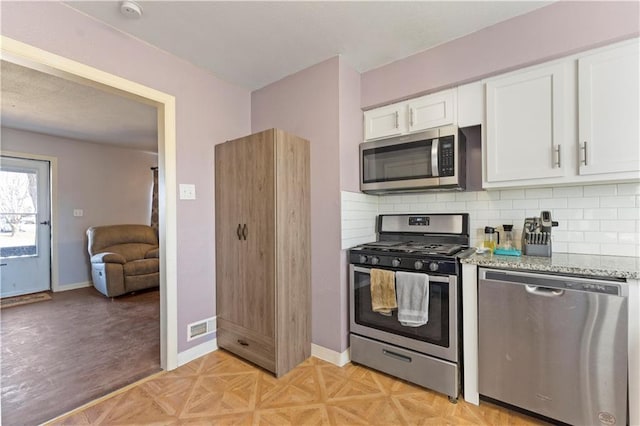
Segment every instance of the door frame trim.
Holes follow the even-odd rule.
[[[50,208],[50,231],[51,235],[50,248],[50,289],[54,292],[60,291],[59,280],[58,254],[56,249],[58,242],[57,222],[58,218],[57,191],[58,158],[51,156],[13,151],[2,150],[0,153],[2,156],[13,157],[28,160],[46,161],[49,162],[50,178],[50,189],[49,194],[50,198],[49,202]]]
[[[175,97],[168,94],[95,68],[4,36],[0,35],[0,57],[5,60],[69,80],[110,92],[158,108],[158,159],[160,187],[159,192],[159,224],[160,254],[162,261],[160,265],[160,330],[161,368],[168,371],[177,368],[178,341],[177,324],[177,201],[176,127]]]

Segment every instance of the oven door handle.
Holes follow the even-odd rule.
[[[438,282],[447,283],[450,281],[448,276],[442,276],[430,275],[425,273],[425,275],[429,275],[429,281],[432,282]],[[366,268],[357,266],[353,266],[353,271],[366,274],[370,274],[371,268]],[[421,272],[415,272],[418,273],[423,273]]]

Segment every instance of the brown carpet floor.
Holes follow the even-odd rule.
[[[159,291],[155,290],[109,299],[91,287],[52,294],[52,300],[4,309],[0,312],[1,372],[1,425],[37,425],[160,370]]]

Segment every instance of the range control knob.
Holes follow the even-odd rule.
[[[436,262],[431,262],[429,265],[429,269],[432,271],[437,271],[439,268],[439,264]]]
[[[376,265],[379,263],[379,258],[377,256],[373,256],[371,259],[371,264]]]
[[[359,263],[365,264],[366,263],[368,259],[367,256],[363,255],[360,255],[359,258]]]
[[[414,263],[414,267],[417,271],[418,270],[422,269],[423,265],[423,262],[419,260]]]
[[[401,262],[401,260],[400,258],[396,258],[392,260],[392,266],[395,267],[399,267]]]

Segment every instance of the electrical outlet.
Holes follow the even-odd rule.
[[[196,198],[196,194],[195,185],[193,184],[180,184],[179,187],[180,200],[195,200]]]
[[[83,215],[83,210],[81,209],[74,209],[73,212],[73,216],[76,217],[82,217]]]

